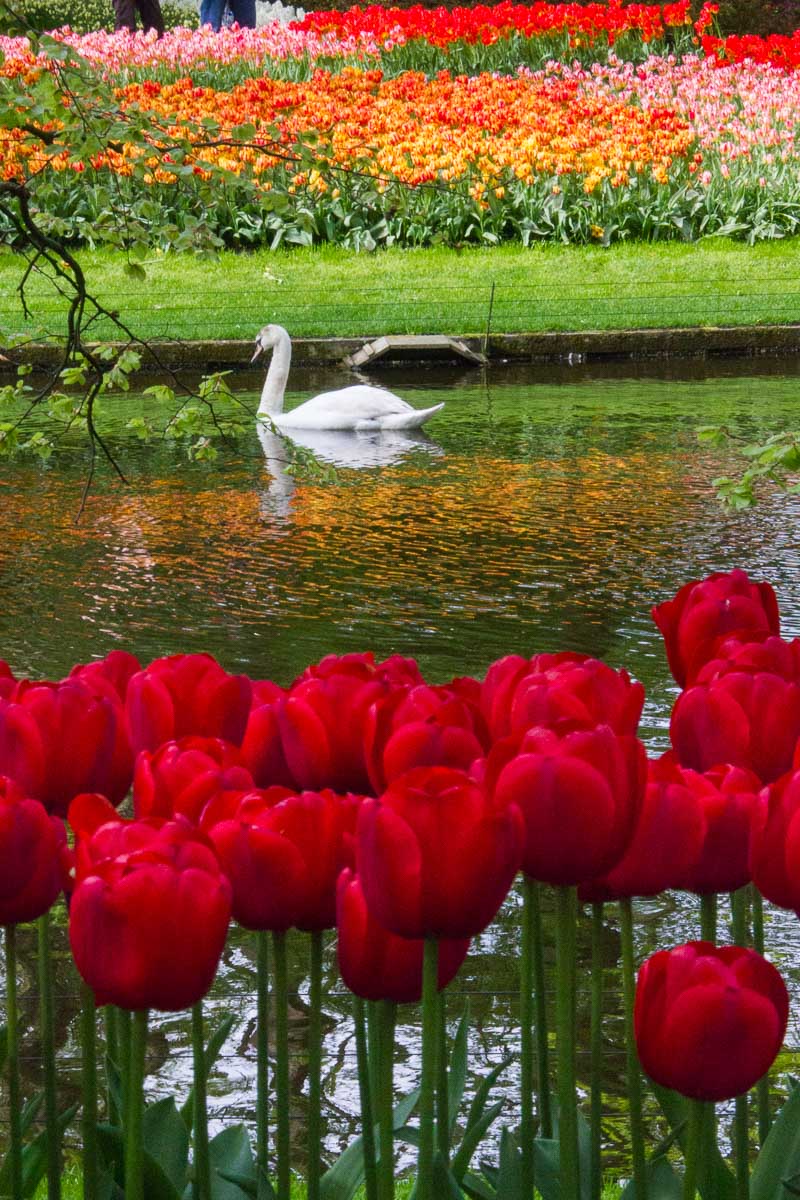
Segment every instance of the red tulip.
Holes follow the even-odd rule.
[[[424,939],[400,937],[384,929],[372,916],[367,906],[359,879],[351,870],[345,869],[340,875],[337,888],[338,961],[342,979],[351,992],[367,1000],[385,1000],[397,1003],[416,1003],[421,999],[424,944]],[[443,991],[456,975],[468,952],[470,941],[465,938],[453,940],[442,939],[439,944],[438,969],[438,988]]]
[[[514,656],[499,660],[489,668],[483,687],[482,706],[493,737],[498,738],[539,726],[546,727],[560,734],[606,724],[619,734],[636,734],[644,699],[644,690],[641,684],[632,682],[627,672],[614,670],[601,661],[571,652],[540,654],[529,660]]]
[[[750,845],[750,866],[753,882],[766,899],[780,907],[800,912],[800,769],[795,769],[762,791],[755,806]]]
[[[772,782],[790,768],[795,745],[800,737],[800,682],[790,682],[775,674],[732,670],[708,682],[693,686],[679,696],[673,710],[670,727],[671,739],[681,764],[702,773],[721,763],[728,763],[751,770],[765,783]]]
[[[0,660],[0,699],[10,699],[16,688],[17,681],[6,661]]]
[[[233,916],[247,928],[282,932],[293,926],[310,932],[330,928],[336,924],[336,882],[343,868],[353,864],[353,839],[360,797],[335,795],[331,791],[295,793],[276,787],[262,791],[218,796],[207,809],[202,822],[233,888]]]
[[[466,938],[475,935],[491,922],[507,893],[519,866],[523,826],[517,807],[491,797],[462,771],[444,767],[419,767],[394,781],[379,799],[365,799],[359,814],[357,830],[357,870],[371,914],[388,931],[404,937]]]
[[[253,683],[253,700],[241,749],[242,760],[259,788],[266,788],[276,785],[294,788],[295,779],[287,763],[281,739],[277,713],[279,703],[286,698],[286,690],[268,681],[259,681]]]
[[[653,618],[664,638],[670,670],[681,688],[691,684],[704,664],[714,657],[721,640],[734,638],[740,641],[754,641],[769,634],[779,634],[779,613],[774,589],[767,583],[753,583],[742,569],[727,573],[716,573],[701,581],[693,581],[683,586],[672,600],[664,602],[652,609]]]
[[[153,751],[165,742],[191,735],[220,738],[237,746],[242,743],[250,709],[252,692],[250,680],[244,675],[235,676],[227,674],[211,655],[200,653],[167,657],[156,660],[129,680],[126,696],[126,707],[133,747],[137,751],[145,749]]]
[[[647,760],[643,745],[634,737],[618,735],[605,725],[594,729],[577,731],[561,737],[545,729],[532,729],[520,743],[520,751],[501,769],[493,792],[501,804],[518,804],[524,818],[525,830],[522,869],[530,878],[560,886],[580,884],[605,874],[620,861],[629,844],[641,809],[646,781]]]
[[[648,782],[632,838],[622,858],[606,876],[579,889],[581,900],[601,900],[640,896],[654,896],[665,890],[682,886],[682,881],[699,856],[706,832],[706,818],[699,792],[703,786],[686,779],[670,756],[648,763]]]
[[[24,791],[13,780],[0,776],[0,925],[5,926],[34,920],[49,911],[66,883],[67,843],[63,822],[49,814],[39,801],[25,796]]]
[[[423,682],[416,663],[396,656],[376,665],[372,653],[339,657],[331,656],[304,672],[292,686],[286,699],[277,703],[276,714],[285,760],[297,787],[311,789],[330,788],[338,792],[369,793],[370,789],[363,740],[363,729],[367,711],[372,704],[395,689],[405,689]]]
[[[121,802],[130,787],[133,763],[121,704],[116,695],[105,689],[97,691],[91,681],[75,678],[56,683],[23,681],[16,686],[13,701],[0,701],[0,770],[17,781],[28,795],[41,800],[49,810],[58,815],[65,815],[72,797],[84,791],[100,791],[116,804]]]
[[[93,990],[98,1004],[112,1003],[130,1010],[152,1008],[174,1012],[199,1002],[211,986],[225,942],[230,915],[231,890],[213,851],[188,822],[180,818],[173,821],[121,821],[101,824],[80,849],[78,878],[70,906],[70,942],[78,971]]]
[[[696,789],[696,795],[705,816],[705,834],[699,855],[678,886],[701,895],[734,891],[746,885],[751,879],[749,860],[752,823],[759,803],[760,781],[752,772],[740,767],[723,764],[700,775],[688,769],[681,770],[684,780]]]
[[[103,695],[109,687],[122,703],[124,703],[130,678],[142,669],[139,660],[131,653],[121,650],[113,650],[102,659],[76,665],[70,672],[69,678],[73,679],[77,678],[89,684]]]
[[[229,790],[243,792],[253,788],[253,778],[242,764],[239,752],[236,747],[220,739],[190,736],[163,744],[155,754],[144,751],[137,756],[134,774],[133,792],[134,810],[137,817],[169,817],[181,815],[196,823],[200,820],[204,807],[217,792]]]
[[[372,787],[377,795],[385,789],[387,784],[414,767],[440,765],[467,770],[475,759],[483,755],[488,745],[488,732],[479,709],[463,687],[421,685],[406,691],[396,691],[372,704],[366,715],[364,734],[367,766]]]
[[[734,639],[726,639],[719,644],[715,656],[701,667],[694,682],[708,684],[722,676],[734,672],[775,674],[790,682],[800,682],[800,638],[787,641],[777,636],[769,636],[757,641],[745,642]]]
[[[638,976],[634,1014],[636,1044],[643,1069],[655,1082],[696,1100],[715,1101],[730,1099],[747,1091],[769,1070],[781,1047],[788,1019],[789,995],[778,971],[755,951],[733,946],[719,948],[707,942],[691,942],[683,946],[657,952],[642,965]]]

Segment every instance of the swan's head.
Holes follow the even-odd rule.
[[[262,328],[256,336],[255,345],[255,350],[250,362],[254,362],[262,354],[273,349],[281,337],[285,335],[283,328],[274,324],[268,324]]]

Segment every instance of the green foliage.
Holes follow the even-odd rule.
[[[110,0],[82,0],[78,3],[73,0],[17,0],[15,7],[32,29],[38,31],[54,30],[68,25],[77,32],[82,33],[103,29],[112,31],[114,27],[114,15]],[[197,28],[199,24],[198,10],[170,0],[162,0],[161,6],[166,29],[178,27]]]
[[[711,481],[719,499],[725,506],[735,510],[749,509],[757,503],[761,485],[771,484],[788,493],[800,493],[800,431],[784,430],[762,441],[747,443],[734,432],[722,427],[704,427],[697,429],[698,441],[717,449],[732,450],[749,463],[739,474],[720,476]]]

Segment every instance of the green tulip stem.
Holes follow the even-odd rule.
[[[40,998],[40,1015],[44,1084],[44,1111],[45,1115],[47,1200],[61,1200],[61,1139],[59,1134],[55,1034],[55,1022],[52,960],[49,912],[38,918],[37,925],[38,974]]]
[[[9,1104],[9,1151],[11,1200],[23,1200],[22,1163],[21,1098],[19,1050],[19,1017],[17,1001],[17,959],[16,926],[10,925],[5,927],[7,1047],[7,1061]]]
[[[737,1200],[749,1200],[749,1110],[748,1095],[744,1094],[736,1097],[733,1127],[733,1137],[736,1177]],[[733,940],[736,945],[746,947],[748,939],[748,921],[749,895],[748,888],[744,887],[731,894],[731,907]]]
[[[717,897],[715,893],[701,895],[700,902],[700,913],[701,939],[716,945],[717,937]]]
[[[733,944],[746,948],[749,944],[749,915],[750,901],[749,888],[745,886],[730,894],[731,922],[731,932]]]
[[[377,1001],[370,1001],[366,1006],[366,1027],[367,1031],[370,1074],[371,1092],[374,1101],[377,1101],[377,1097],[379,1085],[379,1070],[380,1044]]]
[[[573,958],[575,954],[576,892],[575,887],[556,887],[556,1017],[558,1073],[560,1171],[560,1200],[580,1200],[580,1176],[578,1152],[578,1136],[575,1053],[575,999]]]
[[[194,1081],[193,1094],[194,1200],[211,1200],[211,1173],[209,1151],[207,1089],[207,1069],[205,1049],[204,1023],[202,1001],[193,1006],[191,1012],[193,1065]]]
[[[759,1146],[763,1146],[771,1126],[770,1098],[769,1093],[769,1077],[765,1074],[758,1082],[756,1089],[757,1101]],[[753,948],[763,956],[765,947],[763,898],[755,885],[751,884],[752,923],[753,929]]]
[[[364,1001],[361,997],[353,995],[353,1007],[361,1114],[361,1121],[364,1158],[365,1188],[365,1200],[378,1200],[378,1189],[376,1161],[372,1088],[369,1047],[367,1041],[367,1024]],[[376,1002],[369,1002],[371,1006]]]
[[[378,1002],[378,1021],[380,1033],[380,1079],[377,1100],[377,1111],[379,1134],[379,1155],[378,1194],[379,1200],[394,1200],[394,1156],[393,1069],[397,1005],[391,1001],[383,1000]]]
[[[426,938],[424,948],[422,1006],[422,1056],[419,1107],[419,1143],[416,1200],[435,1200],[433,1176],[434,1150],[434,1129],[438,1032],[438,942],[436,938]]]
[[[534,1002],[534,1018],[536,1045],[538,1104],[538,1112],[541,1135],[548,1140],[553,1135],[550,1087],[548,1026],[547,1014],[543,930],[540,899],[541,887],[536,881],[524,877],[523,885],[526,895],[526,901],[530,908],[530,921],[532,929],[532,947]]]
[[[521,1192],[522,1200],[532,1200],[534,1191],[534,1167],[533,1144],[535,1134],[533,1100],[535,1083],[534,1072],[534,935],[533,908],[531,895],[536,884],[523,874],[523,903],[520,964],[520,1106]]]
[[[288,999],[286,932],[273,932],[273,949],[275,992],[276,1063],[274,1080],[275,1086],[277,1121],[277,1200],[290,1200],[291,1183],[290,1160],[289,1080]]]
[[[94,991],[81,979],[80,988],[81,1005],[80,1022],[82,1101],[81,1123],[82,1149],[83,1200],[97,1200],[98,1186],[98,1171],[97,1131],[98,1109],[96,1028],[96,1009]]]
[[[269,1042],[268,1038],[269,966],[268,935],[266,931],[258,931],[256,935],[257,963],[257,1109],[256,1117],[257,1131],[256,1143],[257,1147],[257,1160],[259,1169],[266,1174],[268,1169],[269,1122]]]
[[[118,1027],[118,1010],[111,1004],[105,1006],[105,1035],[106,1045],[105,1050],[106,1072],[106,1112],[108,1122],[113,1126],[118,1127],[122,1125],[122,1115],[119,1110],[115,1090],[112,1084],[112,1076],[116,1075],[119,1082],[120,1076],[120,1065]]]
[[[147,1009],[136,1011],[132,1018],[128,1065],[127,1094],[125,1108],[125,1152],[124,1159],[125,1181],[125,1200],[144,1200],[144,1168],[143,1123],[144,1103],[143,1092],[147,1033],[148,1013]]]
[[[437,1048],[437,1147],[445,1163],[449,1163],[450,1151],[450,1125],[448,1083],[448,1049],[447,1026],[447,1005],[444,991],[438,992]]]
[[[622,961],[622,972],[626,1052],[627,1084],[629,1104],[633,1167],[636,1200],[646,1200],[647,1194],[646,1152],[642,1113],[641,1077],[634,1030],[635,970],[634,955],[632,902],[630,898],[622,898],[619,903]]]
[[[593,903],[591,915],[591,1006],[590,1029],[590,1104],[591,1185],[590,1192],[591,1200],[600,1200],[602,1192],[602,1136],[603,1072],[602,1036],[603,1018],[603,978],[602,939],[604,908],[603,903]]]
[[[696,1100],[688,1100],[688,1124],[683,1185],[683,1200],[696,1200],[697,1188],[707,1124],[706,1115],[706,1103]]]
[[[121,1092],[123,1109],[123,1125],[127,1120],[127,1114],[124,1110],[128,1102],[132,1025],[132,1015],[130,1011],[118,1007],[116,1018],[118,1042],[120,1088]]]
[[[309,1150],[307,1195],[309,1200],[320,1200],[321,1162],[320,1150],[321,1146],[322,1046],[322,1019],[321,1015],[322,993],[323,946],[321,930],[310,933],[311,944],[309,1001],[310,1005],[308,1062],[309,1066],[309,1094],[308,1139]]]

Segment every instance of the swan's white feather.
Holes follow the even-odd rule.
[[[383,388],[360,384],[323,393],[299,405],[289,412],[283,412],[283,399],[291,356],[291,343],[288,333],[280,326],[268,325],[258,334],[256,355],[270,348],[274,353],[264,388],[258,414],[268,416],[277,428],[289,430],[371,431],[411,429],[418,428],[434,414],[443,408],[443,403],[424,409],[416,409],[404,400]]]

